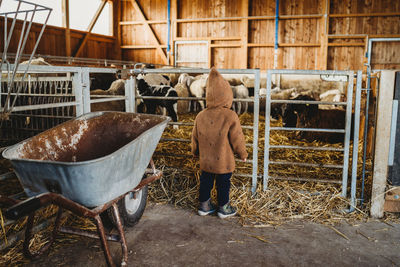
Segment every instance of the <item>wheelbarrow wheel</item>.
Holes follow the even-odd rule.
[[[147,203],[148,187],[147,185],[140,190],[135,193],[130,192],[123,198],[117,203],[122,223],[124,226],[131,227],[135,225],[139,221],[142,216]],[[117,224],[111,208],[107,210],[108,216],[116,227]]]

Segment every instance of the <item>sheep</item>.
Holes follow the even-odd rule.
[[[195,79],[195,77],[191,76],[186,73],[184,73],[180,75],[178,79],[178,83],[184,84],[189,88],[192,83]]]
[[[176,91],[178,96],[181,97],[188,97],[189,95],[189,91],[187,85],[184,83],[177,83],[174,88],[175,88]],[[178,100],[177,107],[177,113],[179,114],[183,114],[188,113],[189,109],[189,101],[187,100]]]
[[[139,74],[137,78],[138,79],[144,79],[148,85],[153,86],[163,85],[167,85],[170,86],[171,84],[171,83],[168,76],[159,74],[147,73],[149,74]]]
[[[236,86],[231,86],[234,98],[245,99],[249,98],[249,92],[247,88],[243,85],[240,85]],[[237,115],[241,114],[242,108],[242,103],[240,102],[234,102],[232,105],[233,110],[236,111]],[[245,102],[243,103],[244,107],[243,113],[246,113],[248,109],[248,102]]]
[[[107,90],[98,89],[90,91],[90,95],[113,95],[111,96],[120,95],[125,95],[125,81],[122,79],[118,79],[120,80],[115,80],[111,85],[109,89]],[[119,101],[102,102],[98,103],[92,103],[91,106],[91,110],[92,112],[97,111],[124,111],[125,109],[125,102],[121,100],[117,100]]]
[[[331,89],[333,90],[329,90],[319,95],[319,97],[320,101],[331,102],[342,102],[346,101],[346,98],[344,94],[338,89]],[[320,105],[319,108],[322,109],[334,109],[338,107],[334,105],[333,105]],[[342,109],[343,109],[343,106],[338,106]]]
[[[195,97],[204,97],[206,89],[207,79],[208,76],[200,75],[201,77],[195,79],[191,84],[189,88],[191,95]],[[198,102],[200,105],[202,111],[205,107],[204,101],[203,100],[199,100]]]
[[[154,96],[177,97],[178,95],[176,91],[173,87],[167,85],[163,85],[151,86],[143,78],[138,80],[138,90],[141,96]],[[171,117],[174,122],[177,122],[178,118],[177,113],[177,100],[161,99],[163,100],[157,99],[144,99],[144,104],[146,108],[146,112],[154,115],[158,106],[166,108],[167,113]],[[174,128],[177,128],[177,125],[174,125]]]
[[[327,110],[318,108],[318,104],[287,104],[285,112],[283,117],[284,127],[309,128],[332,129],[345,129],[345,116],[346,112],[344,110],[334,109]],[[310,142],[317,140],[333,143],[342,142],[344,138],[344,133],[333,133],[313,132],[299,131],[297,134],[300,138],[305,139]],[[307,95],[300,95],[293,100],[316,100]]]

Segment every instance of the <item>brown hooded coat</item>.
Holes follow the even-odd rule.
[[[243,160],[248,156],[245,145],[245,141],[239,119],[236,113],[230,109],[233,99],[233,94],[229,84],[219,73],[215,68],[212,68],[209,73],[206,90],[206,100],[207,108],[199,113],[196,117],[192,135],[191,149],[194,156],[200,156],[200,169],[207,172],[218,174],[229,173],[235,171],[235,164],[234,153],[238,154],[239,158]]]

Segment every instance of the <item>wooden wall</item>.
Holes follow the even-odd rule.
[[[120,58],[120,52],[115,53],[115,44],[116,38],[111,36],[107,36],[95,34],[91,34],[82,51],[79,56],[85,58],[116,59]],[[52,26],[46,26],[45,30],[37,48],[36,54],[50,55],[55,56],[66,56],[66,47],[65,43],[66,38],[65,29],[60,27]],[[27,44],[23,52],[25,54],[31,54],[42,27],[42,25],[34,23],[29,33]],[[22,26],[22,21],[17,21],[8,52],[15,53],[17,49]],[[71,29],[71,46],[72,54],[79,46],[81,41],[85,35],[85,32]],[[3,35],[4,37],[4,17],[0,17],[0,35],[2,39],[0,43],[0,52],[3,52],[4,46]],[[8,25],[10,29],[12,20],[9,20]]]
[[[173,64],[173,45],[175,41],[183,41],[206,40],[209,46],[208,64],[223,68],[249,68],[272,69],[276,63],[276,68],[289,69],[320,69],[355,70],[363,68],[368,38],[386,37],[400,38],[400,0],[292,0],[279,0],[279,22],[277,58],[274,63],[275,19],[275,0],[171,0],[171,51],[168,56],[166,52],[167,40],[167,0],[120,0],[119,15],[119,28],[122,53],[122,59],[143,62],[165,64]],[[400,42],[376,43],[373,50],[372,65],[376,68],[400,68]]]

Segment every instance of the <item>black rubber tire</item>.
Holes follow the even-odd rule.
[[[141,190],[137,192],[137,199],[133,199],[133,194],[129,193],[117,203],[121,219],[123,226],[127,227],[131,227],[135,225],[139,221],[142,216],[146,206],[147,202],[148,191],[148,187],[146,184]],[[115,227],[116,225],[116,221],[111,207],[107,211],[108,216]]]

